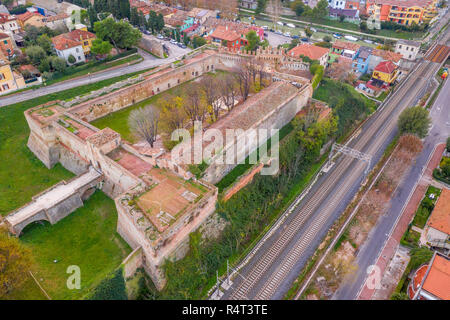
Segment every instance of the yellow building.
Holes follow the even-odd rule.
[[[81,29],[76,29],[68,33],[64,34],[64,37],[81,43],[85,55],[89,55],[91,50],[92,45],[92,41],[96,39],[96,35],[92,33]]]
[[[37,27],[41,27],[45,26],[44,18],[45,17],[40,14],[36,12],[28,12],[21,14],[17,16],[17,20],[21,28],[24,29],[26,25],[31,25]]]
[[[382,81],[385,83],[390,84],[395,81],[398,75],[398,66],[393,63],[394,62],[387,60],[389,61],[383,61],[378,64],[375,68],[372,75],[372,78],[375,79]]]
[[[2,95],[21,88],[25,87],[24,79],[21,75],[17,73],[12,71],[8,61],[2,57],[4,59],[0,59],[0,95]]]

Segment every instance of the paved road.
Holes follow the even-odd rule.
[[[139,50],[139,54],[145,59],[141,62],[133,65],[128,65],[110,70],[106,70],[69,81],[65,81],[48,86],[29,90],[17,94],[9,95],[11,96],[0,97],[0,107],[24,101],[49,94],[80,86],[131,73],[143,70],[177,60],[177,58],[190,51],[189,49],[182,49],[184,52],[178,55],[179,50],[175,51],[169,58],[163,59],[159,59],[142,50]]]
[[[333,299],[348,300],[358,299],[357,298],[366,280],[367,275],[366,272],[367,268],[375,263],[394,225],[398,218],[402,213],[402,208],[408,200],[412,188],[421,177],[425,166],[436,145],[445,141],[450,135],[450,103],[450,81],[446,81],[430,112],[432,119],[432,127],[429,134],[424,141],[424,146],[423,150],[416,160],[414,165],[407,174],[405,178],[397,189],[391,202],[389,210],[380,220],[376,227],[373,229],[364,245],[360,249],[356,261],[358,268],[357,273],[347,280],[343,286],[334,294]]]
[[[233,282],[232,287],[224,293],[223,299],[281,299],[287,291],[302,269],[307,260],[315,250],[330,227],[347,206],[359,188],[363,178],[365,164],[344,156],[339,158],[328,173],[322,174],[307,193],[301,195],[295,205],[286,212],[273,230],[268,233],[245,260]],[[382,109],[367,121],[358,135],[350,141],[349,146],[372,156],[372,167],[378,162],[388,144],[392,141],[397,129],[396,124],[398,116],[403,109],[415,104],[424,93],[432,78],[438,69],[438,65],[428,61],[422,61],[418,66],[387,100]]]

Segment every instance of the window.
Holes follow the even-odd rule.
[[[0,80],[6,79],[5,78],[5,76],[2,72],[0,75]]]
[[[4,90],[8,90],[9,89],[9,85],[7,84],[5,84],[2,86]]]
[[[8,44],[7,40],[4,40],[4,44]]]

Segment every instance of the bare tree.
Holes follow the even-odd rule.
[[[128,119],[129,123],[130,131],[138,138],[146,140],[150,145],[153,149],[154,142],[155,142],[158,130],[159,116],[159,112],[153,106],[149,105],[132,111],[131,112]]]
[[[244,101],[247,100],[248,96],[249,95],[252,82],[252,73],[249,68],[247,61],[243,60],[241,63],[234,71],[237,76],[237,77],[240,93]]]
[[[211,76],[206,76],[201,79],[200,85],[205,95],[206,102],[209,108],[211,108],[210,113],[211,117],[211,121],[215,121],[219,118],[220,106],[221,103],[220,98],[220,92],[219,87],[220,85],[216,77],[209,75]]]
[[[229,111],[234,107],[235,101],[237,94],[236,77],[232,74],[228,74],[230,73],[220,76],[219,83],[221,84],[219,87],[220,94],[221,98],[222,101]]]
[[[186,90],[187,93],[184,98],[185,102],[183,106],[186,113],[192,122],[193,127],[196,120],[204,122],[206,111],[206,104],[203,92],[197,83],[191,83]]]

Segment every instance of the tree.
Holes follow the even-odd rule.
[[[315,18],[322,18],[328,15],[328,1],[326,0],[320,0],[317,4],[313,9],[312,12],[312,16]]]
[[[198,36],[194,36],[193,40],[193,44],[194,48],[197,48],[206,44],[207,42],[205,38]]]
[[[74,64],[76,61],[75,57],[71,54],[70,54],[67,61],[69,62],[67,63]]]
[[[207,107],[203,91],[202,91],[197,83],[191,83],[186,90],[187,94],[182,98],[185,102],[183,106],[186,113],[192,123],[192,127],[194,127],[194,122],[199,121],[203,122],[205,118],[206,110],[207,112]]]
[[[238,85],[240,93],[244,101],[247,100],[248,96],[249,95],[252,82],[252,73],[246,61],[242,61],[239,66],[235,68],[234,73],[236,74],[237,78]]]
[[[255,12],[257,15],[264,12],[266,7],[267,1],[268,0],[257,0],[257,7],[255,11]]]
[[[323,41],[330,43],[332,40],[331,36],[327,35],[323,37]]]
[[[45,50],[42,47],[35,45],[31,46],[30,46],[27,48],[25,50],[26,55],[30,58],[33,64],[39,64],[41,60],[45,58],[46,56]]]
[[[137,8],[136,7],[132,7],[131,9],[130,16],[130,23],[135,26],[137,26],[139,21],[137,20],[139,19],[138,16]]]
[[[366,32],[368,28],[367,23],[366,21],[362,21],[360,24],[360,30],[364,32],[365,30]]]
[[[104,41],[98,38],[92,41],[92,43],[91,52],[96,55],[102,55],[109,54],[112,48],[112,46],[108,41]]]
[[[159,116],[159,112],[153,106],[149,105],[142,108],[136,109],[131,112],[128,119],[130,131],[134,135],[138,138],[142,139],[148,142],[153,149],[156,139],[158,131]]]
[[[260,40],[257,34],[253,29],[246,34],[246,38],[248,42],[247,46],[246,47],[247,50],[252,51],[256,50],[256,49],[260,43]]]
[[[37,45],[44,49],[45,52],[49,55],[53,53],[53,49],[52,42],[50,38],[47,34],[41,34],[37,39]]]
[[[222,101],[229,111],[234,107],[235,102],[237,94],[237,92],[236,79],[234,75],[230,73],[226,73],[219,76],[219,78],[218,82],[222,84],[219,88],[219,93]]]
[[[398,121],[398,127],[401,134],[405,134],[408,133],[416,135],[421,138],[423,138],[427,135],[431,122],[428,111],[420,106],[416,106],[404,110],[400,115]]]
[[[185,102],[182,97],[177,96],[177,97],[172,96],[164,99],[159,99],[157,102],[158,109],[161,110],[160,118],[162,129],[169,133],[177,129],[183,128],[186,120],[186,114],[184,111],[183,106]]]
[[[449,153],[450,151],[450,137],[448,137],[446,141],[446,148]]]
[[[138,43],[142,36],[141,32],[133,27],[127,22],[123,20],[117,22],[112,18],[108,18],[101,21],[97,21],[94,25],[94,30],[98,38],[111,42],[116,49],[120,48],[122,49],[126,48],[130,48]]]
[[[219,89],[220,85],[216,77],[212,76],[204,76],[200,81],[200,85],[204,93],[207,106],[207,110],[209,111],[212,123],[218,119],[220,110],[221,103],[219,97],[220,99],[220,94]]]
[[[22,286],[29,278],[28,271],[29,273],[32,263],[31,251],[27,248],[15,237],[9,236],[6,231],[0,229],[0,298],[11,292],[13,290]]]
[[[305,5],[303,1],[301,0],[297,0],[291,4],[291,9],[295,12],[296,16],[301,16],[305,11]]]
[[[94,6],[90,5],[87,10],[89,22],[91,28],[93,28],[96,21],[98,21],[97,16],[97,14],[95,10]]]
[[[340,15],[339,18],[340,22],[344,22],[345,18],[345,16],[344,15]]]
[[[155,25],[155,29],[158,33],[159,32],[164,29],[165,24],[164,20],[164,16],[160,13],[157,17],[156,20]]]
[[[67,66],[66,61],[62,58],[56,56],[52,56],[48,58],[52,69],[59,72],[64,72]]]
[[[313,31],[308,27],[307,26],[304,30],[305,34],[308,38],[311,38],[312,34],[313,36]]]
[[[409,300],[409,298],[407,294],[403,292],[397,292],[393,294],[392,293],[391,300]]]

